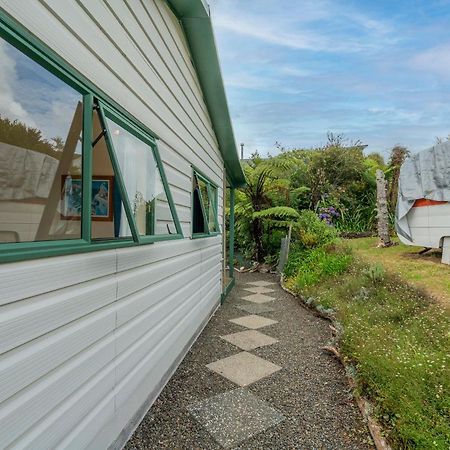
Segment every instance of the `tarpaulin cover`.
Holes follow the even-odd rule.
[[[414,204],[415,200],[424,199],[439,201],[450,201],[450,142],[448,141],[413,155],[405,161],[400,170],[399,185],[398,193],[396,230],[399,234],[412,241],[407,215]]]
[[[47,198],[51,188],[59,162],[58,160],[46,154],[0,142],[0,200],[12,201],[39,198]]]

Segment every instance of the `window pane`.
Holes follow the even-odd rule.
[[[216,225],[216,213],[217,209],[216,204],[216,198],[217,188],[213,186],[208,182],[207,182],[200,176],[194,173],[193,189],[194,201],[193,205],[194,209],[193,214],[193,233],[202,233],[215,232],[219,231]],[[205,218],[203,218],[203,212],[204,210]],[[207,224],[204,223],[206,218]],[[201,198],[201,204],[200,201],[200,196]]]
[[[81,238],[81,185],[75,180],[82,175],[82,151],[81,144],[82,116],[82,96],[70,87],[5,41],[0,39],[0,242],[24,242]]]
[[[126,189],[139,234],[144,235],[159,235],[176,234],[176,229],[158,166],[151,147],[117,124],[113,120],[106,118],[107,122]]]
[[[105,139],[103,136],[95,145],[93,149],[92,162],[92,173],[91,210],[91,228],[92,238],[96,240],[103,239],[131,238],[131,233],[127,218],[111,161]],[[95,110],[93,120],[93,142],[102,133],[102,129],[97,111]]]
[[[193,206],[192,228],[193,234],[198,234],[207,232],[205,221],[205,218],[203,214],[202,200],[200,199],[201,195],[200,196],[201,188],[200,190],[199,180],[194,173],[193,180],[193,199],[192,208]]]
[[[209,228],[210,232],[215,232],[220,231],[217,229],[216,222],[217,206],[216,202],[217,190],[214,186],[210,185],[209,208],[208,213],[209,211],[208,220]]]

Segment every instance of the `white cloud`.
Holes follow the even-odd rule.
[[[16,97],[17,85],[17,79],[18,79],[15,60],[8,53],[6,48],[8,44],[0,40],[0,61],[2,62],[0,66],[0,115],[8,118],[12,120],[18,120],[24,122],[33,127],[37,125]]]
[[[0,115],[9,119],[21,121],[30,127],[40,129],[44,138],[49,139],[58,136],[65,140],[72,121],[76,106],[81,96],[38,65],[5,42],[0,40]]]
[[[414,68],[424,71],[433,73],[445,78],[450,78],[450,44],[447,44],[429,49],[422,52],[413,57],[411,61]]]
[[[231,1],[224,3],[216,0],[212,5],[212,16],[215,27],[226,32],[246,36],[271,44],[297,50],[304,50],[334,53],[351,53],[383,48],[386,44],[398,39],[398,33],[393,37],[391,25],[363,14],[350,8],[341,2],[330,2],[326,0],[305,1],[298,5],[283,1],[258,4],[250,2],[247,7],[247,12],[243,12],[242,4]],[[356,28],[360,32],[346,33],[348,27]]]

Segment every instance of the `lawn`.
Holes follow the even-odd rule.
[[[450,311],[429,297],[424,290],[414,288],[417,282],[424,288],[428,273],[432,274],[434,280],[439,281],[442,291],[447,294],[448,288],[439,278],[439,272],[448,279],[449,269],[429,260],[422,268],[414,256],[410,257],[411,249],[400,246],[387,249],[373,249],[374,240],[364,239],[352,243],[353,250],[331,247],[326,248],[326,252],[301,250],[291,256],[288,265],[289,276],[286,282],[291,289],[295,290],[310,304],[333,310],[337,321],[341,326],[340,350],[345,360],[355,368],[358,390],[375,405],[374,414],[382,425],[393,448],[400,449],[437,449],[448,450],[450,446]],[[296,274],[294,268],[297,264],[300,269]],[[382,269],[380,262],[384,264],[387,270]],[[407,279],[409,283],[405,283],[401,277]],[[418,275],[424,276],[417,281]]]
[[[361,256],[371,263],[379,262],[383,264],[388,271],[398,274],[404,280],[423,290],[430,296],[435,299],[445,307],[450,309],[450,266],[440,263],[440,253],[436,251],[432,251],[422,255],[417,254],[423,249],[420,247],[409,246],[399,243],[398,239],[394,240],[399,245],[383,249],[376,247],[378,241],[377,238],[360,238],[346,241],[355,250],[356,254]]]

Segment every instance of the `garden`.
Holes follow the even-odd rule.
[[[418,256],[418,249],[397,244],[387,248],[377,247],[376,232],[376,169],[382,170],[388,181],[388,197],[391,225],[393,225],[399,168],[407,153],[405,148],[395,146],[387,163],[379,154],[364,155],[364,147],[356,143],[346,144],[342,139],[331,135],[326,147],[307,150],[282,150],[279,156],[263,158],[256,154],[244,166],[249,185],[237,194],[236,215],[236,250],[243,260],[252,261],[252,270],[269,270],[275,267],[279,259],[281,240],[290,235],[289,257],[282,273],[282,283],[308,307],[313,308],[331,320],[337,336],[336,350],[354,383],[355,396],[369,400],[371,415],[381,426],[382,433],[392,447],[399,449],[450,449],[450,297],[449,268],[440,264],[435,256]]]

